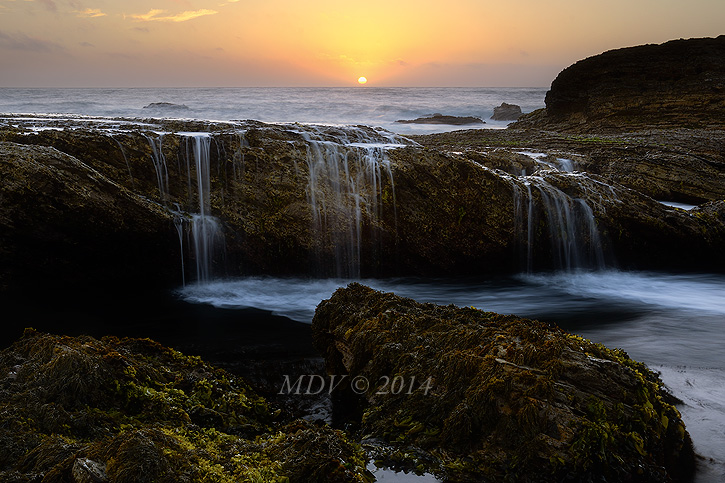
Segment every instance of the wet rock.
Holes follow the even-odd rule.
[[[411,124],[437,124],[458,125],[479,124],[483,124],[486,122],[478,117],[466,116],[453,116],[437,113],[430,116],[426,116],[410,120],[397,120],[398,123]]]
[[[500,106],[494,108],[494,112],[491,118],[493,120],[504,121],[514,121],[523,115],[522,111],[520,106],[503,102]]]
[[[162,110],[175,111],[182,111],[189,110],[189,107],[184,104],[178,104],[167,102],[154,102],[142,107],[145,109],[159,110],[164,111]]]
[[[77,458],[73,464],[72,472],[73,478],[75,483],[106,483],[109,481],[105,464],[100,463],[86,458]]]
[[[43,334],[28,328],[22,338],[0,354],[0,481],[95,482],[181,482],[210,481],[323,482],[328,475],[334,475],[339,482],[362,483],[370,481],[364,452],[343,433],[322,425],[293,420],[272,407],[241,379],[203,362],[200,358],[187,356],[147,339],[94,338],[83,336],[75,338]],[[214,412],[215,418],[195,418],[193,414]]]
[[[313,321],[314,340],[326,359],[329,374],[346,374],[368,384],[354,386],[363,399],[360,433],[398,448],[398,455],[427,454],[408,463],[443,476],[448,481],[654,481],[685,481],[695,467],[692,445],[679,414],[657,375],[619,350],[612,350],[540,322],[468,308],[423,304],[353,283],[319,305]]]
[[[20,127],[0,129],[0,137],[29,152],[53,146],[64,160],[72,158],[126,190],[108,189],[107,198],[125,193],[153,206],[163,219],[157,223],[143,222],[141,231],[153,228],[163,240],[147,241],[145,251],[120,250],[125,238],[96,241],[87,224],[58,226],[77,247],[91,247],[87,253],[103,253],[113,268],[118,252],[133,257],[146,254],[150,245],[164,252],[160,256],[127,260],[120,270],[103,270],[103,264],[76,271],[91,283],[98,276],[118,275],[134,265],[177,282],[195,279],[197,255],[192,240],[194,214],[200,212],[196,152],[203,138],[208,148],[208,214],[214,217],[220,244],[207,255],[211,276],[263,274],[333,276],[460,275],[508,272],[522,269],[522,245],[534,242],[538,268],[560,268],[551,247],[553,213],[536,185],[553,183],[565,195],[568,208],[579,211],[577,198],[586,200],[596,219],[578,238],[587,240],[589,228],[596,227],[605,246],[623,266],[646,268],[714,268],[723,266],[723,254],[717,245],[725,236],[719,221],[670,211],[648,198],[697,203],[725,198],[725,161],[722,156],[723,135],[714,131],[671,130],[610,135],[579,135],[515,129],[462,131],[414,138],[420,144],[366,127],[272,125],[250,121],[235,123],[204,123],[175,120],[115,121],[119,126],[86,126],[87,120],[49,120],[45,130],[34,120],[8,119]],[[32,269],[39,260],[47,260],[51,241],[35,234],[36,243],[7,243],[8,261],[32,257],[37,243],[43,243],[42,257],[26,265]],[[120,210],[100,219],[96,231],[116,219],[122,233],[133,232],[135,210]],[[63,220],[34,214],[24,229],[39,232]],[[48,200],[46,209],[82,213],[87,200],[80,196],[77,210],[65,210],[62,199]],[[31,208],[26,202],[8,206],[6,219],[13,220]],[[536,216],[532,237],[522,236],[521,226],[530,211]],[[571,160],[573,173],[564,173],[560,159]],[[12,240],[25,232],[11,228],[3,235]],[[25,184],[10,183],[2,187],[9,193]],[[70,177],[62,185],[78,196]],[[531,211],[527,204],[529,187],[533,195]],[[47,191],[31,196],[47,200]],[[542,154],[540,161],[525,152]],[[4,198],[7,203],[21,193]],[[28,283],[39,278],[28,275]]]
[[[35,287],[71,284],[78,287],[91,286],[101,283],[116,287],[133,281],[150,286],[170,285],[178,276],[175,270],[168,270],[164,263],[146,277],[138,281],[138,274],[161,261],[176,264],[171,260],[178,257],[178,240],[174,240],[172,218],[156,204],[130,191],[79,160],[52,147],[31,146],[0,141],[0,174],[3,180],[0,190],[0,288],[20,292],[31,285]]]

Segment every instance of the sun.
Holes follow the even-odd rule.
[[[362,76],[358,78],[358,83],[361,85],[363,85],[367,83],[367,78],[363,76]]]

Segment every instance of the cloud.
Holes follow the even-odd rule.
[[[0,48],[12,50],[28,52],[45,53],[60,52],[65,50],[64,47],[59,44],[49,41],[30,37],[20,32],[14,34],[10,34],[0,31]]]
[[[80,44],[79,45],[83,47],[95,47],[95,45],[91,43],[84,41],[85,42],[80,42]]]
[[[180,22],[191,20],[199,17],[218,14],[218,12],[214,10],[204,9],[192,11],[186,11],[173,15],[163,15],[167,11],[158,9],[151,9],[148,13],[144,14],[130,15],[129,17],[135,20],[142,21]]]
[[[76,12],[78,17],[87,18],[92,18],[105,16],[108,15],[104,13],[99,9],[95,9],[87,8],[84,10]]]
[[[57,7],[54,1],[55,0],[38,0],[46,9],[52,12],[57,12]]]

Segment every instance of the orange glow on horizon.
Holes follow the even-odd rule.
[[[0,1],[0,23],[13,28],[0,28],[0,86],[38,86],[45,81],[57,86],[197,86],[348,85],[364,71],[379,86],[547,86],[562,69],[583,58],[616,48],[688,37],[715,37],[722,34],[721,18],[725,17],[725,3],[708,0],[660,0],[657,4],[657,22],[652,22],[652,7],[625,0],[598,2],[520,0],[514,4],[482,2],[478,0],[450,0],[444,10],[433,0],[342,2],[335,0],[279,0],[272,2],[229,0],[195,0],[192,8],[188,2],[165,2],[150,9],[148,2],[133,0],[78,6],[76,2]]]

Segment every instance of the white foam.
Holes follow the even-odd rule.
[[[698,206],[698,205],[689,204],[676,202],[666,201],[662,201],[658,200],[658,202],[664,205],[672,207],[677,208],[683,209],[688,211]]]

